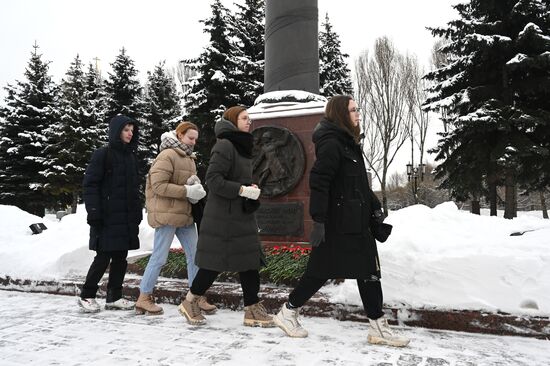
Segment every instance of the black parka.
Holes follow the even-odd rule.
[[[376,243],[368,226],[374,209],[380,209],[380,203],[369,186],[368,179],[360,147],[349,133],[334,123],[324,119],[316,127],[312,136],[315,147],[316,160],[310,172],[310,214],[313,220],[325,224],[325,241],[312,250],[305,275],[318,278],[352,278],[367,279],[381,276]]]
[[[259,269],[263,256],[259,239],[257,222],[254,214],[244,210],[244,198],[238,195],[241,185],[250,185],[252,181],[252,163],[251,159],[240,154],[229,139],[218,139],[212,150],[206,177],[206,182],[208,189],[208,195],[200,228],[195,261],[198,267],[220,272],[228,271],[235,272],[240,272]],[[230,122],[222,118],[215,126],[216,137],[225,132],[237,131],[236,127]]]
[[[89,246],[90,250],[109,251],[139,249],[139,241],[138,237],[139,225],[142,219],[142,206],[139,194],[138,164],[135,153],[137,148],[139,132],[137,122],[122,114],[111,119],[109,126],[109,146],[96,149],[87,168],[83,182],[83,195],[89,223],[101,223],[90,227],[90,235]],[[130,122],[134,127],[133,137],[129,144],[124,144],[120,138],[121,130]]]

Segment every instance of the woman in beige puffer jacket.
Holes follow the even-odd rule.
[[[191,285],[198,269],[194,262],[198,240],[197,231],[192,214],[192,204],[203,198],[206,194],[196,174],[195,156],[193,149],[198,137],[198,127],[190,122],[181,122],[175,130],[164,133],[161,138],[160,152],[152,164],[146,181],[146,202],[148,223],[155,229],[153,252],[146,267],[140,286],[140,296],[136,304],[136,314],[163,314],[162,308],[155,304],[152,293],[161,270],[167,259],[171,243],[176,235],[186,255],[189,287]],[[201,303],[205,311],[215,312],[216,307],[207,303],[205,297]]]

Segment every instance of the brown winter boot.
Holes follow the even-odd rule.
[[[213,314],[217,311],[217,307],[215,305],[208,303],[206,296],[200,296],[198,303],[199,306],[201,310],[204,314],[209,315]]]
[[[247,326],[273,327],[275,327],[272,316],[267,314],[267,312],[261,301],[257,303],[249,306],[245,306],[244,325]]]
[[[199,305],[200,296],[193,295],[190,290],[186,296],[178,307],[179,312],[186,318],[189,324],[194,325],[202,325],[206,323],[206,320],[202,314]]]
[[[163,308],[155,304],[154,296],[151,294],[140,293],[139,297],[135,305],[135,310],[137,315],[143,315],[141,314],[152,315],[159,315],[163,314]]]

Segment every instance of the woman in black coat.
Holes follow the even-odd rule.
[[[252,181],[252,158],[253,136],[249,132],[251,122],[246,108],[239,106],[228,108],[215,126],[217,141],[212,150],[206,177],[206,183],[209,189],[206,205],[200,228],[195,261],[199,269],[190,289],[179,306],[180,313],[193,325],[205,324],[205,319],[201,313],[198,302],[220,273],[225,271],[238,272],[243,292],[245,311],[243,323],[247,326],[273,327],[272,315],[268,315],[258,297],[260,283],[259,270],[263,256],[258,235],[258,229],[254,211],[259,206],[258,199],[261,191]]]
[[[370,324],[368,338],[368,342],[399,346],[405,346],[409,341],[392,333],[382,310],[383,299],[380,278],[380,264],[375,240],[371,232],[371,220],[376,211],[380,212],[381,204],[370,188],[359,142],[360,130],[360,115],[356,102],[349,96],[338,95],[331,98],[326,106],[325,115],[313,132],[316,160],[310,172],[310,214],[314,222],[310,238],[312,249],[306,271],[280,311],[274,318],[274,323],[292,337],[306,337],[308,333],[297,320],[299,310],[325,283],[328,279],[335,278],[357,279],[358,287]]]
[[[134,303],[122,298],[122,285],[126,271],[128,250],[139,249],[138,231],[142,216],[142,207],[139,194],[138,164],[135,153],[138,142],[138,130],[136,121],[124,115],[119,115],[111,119],[109,126],[109,142],[108,146],[97,149],[93,154],[86,171],[83,183],[83,197],[88,215],[87,219],[90,229],[89,249],[96,251],[96,255],[89,269],[78,303],[85,312],[96,312],[100,309],[95,299],[99,282],[109,265],[110,266],[105,309],[133,309]]]

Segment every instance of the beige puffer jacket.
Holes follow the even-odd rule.
[[[196,174],[195,156],[189,157],[180,148],[167,148],[159,153],[152,165],[148,174],[146,184],[146,197],[147,217],[149,225],[154,228],[166,225],[181,227],[191,225],[193,221],[191,210],[191,204],[187,199],[187,191],[184,186],[187,182],[188,178]]]

